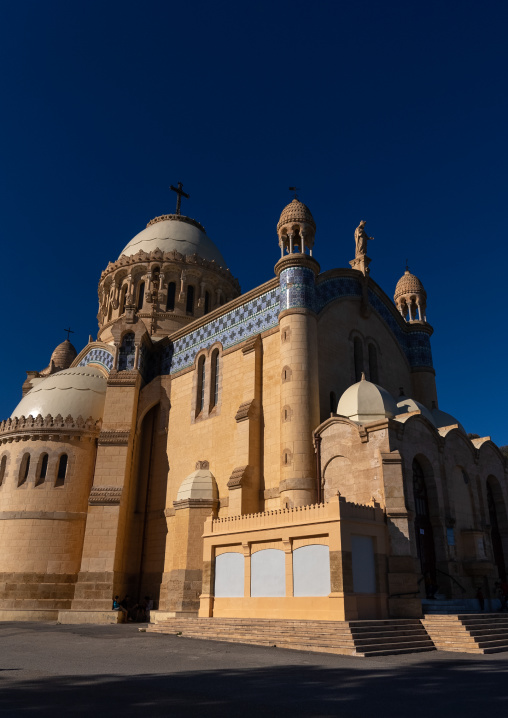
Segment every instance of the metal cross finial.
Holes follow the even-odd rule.
[[[293,187],[289,187],[289,191],[293,192],[294,194],[294,199],[298,199],[297,192],[301,188]]]
[[[180,182],[178,182],[178,186],[174,187],[172,184],[169,188],[177,194],[177,201],[176,210],[175,214],[180,215],[181,213],[181,200],[182,196],[186,198],[190,198],[190,195],[184,192],[182,188],[183,188],[183,184]]]
[[[75,333],[74,331],[69,328],[68,329],[64,329],[65,332],[67,332],[67,340],[71,341],[70,340],[69,334],[71,333]]]
[[[408,259],[406,259],[406,271],[409,271]]]

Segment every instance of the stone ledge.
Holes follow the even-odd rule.
[[[70,610],[68,611],[62,611],[58,612],[58,621],[62,624],[99,624],[106,625],[110,624],[123,623],[123,611],[94,611]]]
[[[0,609],[0,621],[30,621],[53,622],[58,620],[59,613],[59,609],[31,609]]]

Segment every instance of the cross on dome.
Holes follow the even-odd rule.
[[[169,189],[173,191],[177,194],[177,201],[175,214],[180,215],[181,213],[181,200],[182,196],[186,198],[190,198],[190,195],[183,191],[183,183],[179,182],[176,188],[172,184]]]

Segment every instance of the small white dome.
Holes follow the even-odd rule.
[[[216,482],[211,472],[206,469],[200,469],[195,471],[185,478],[178,491],[177,497],[176,501],[187,500],[194,500],[198,499],[203,500],[213,500],[218,499],[218,490]]]
[[[458,427],[463,433],[467,433],[462,425],[456,418],[449,414],[441,410],[434,406],[431,411],[436,427],[440,428],[452,425],[458,424]]]
[[[55,416],[60,415],[65,418],[70,414],[75,420],[81,415],[85,420],[91,416],[95,422],[102,417],[105,399],[107,380],[100,370],[86,366],[84,367],[75,367],[60,371],[40,381],[26,394],[12,413],[11,418],[23,416],[31,416],[36,417],[40,414],[44,417],[49,414]]]
[[[132,256],[141,250],[148,253],[158,249],[164,252],[177,251],[183,255],[191,256],[195,253],[203,259],[216,262],[219,267],[227,268],[225,260],[217,247],[208,237],[203,227],[196,221],[181,215],[164,215],[152,221],[127,244],[120,255]]]
[[[410,413],[416,411],[420,411],[422,415],[426,417],[435,427],[435,421],[433,416],[430,410],[422,404],[411,398],[402,395],[398,398],[397,405],[398,410],[397,413],[399,414]]]
[[[361,381],[349,387],[340,398],[337,409],[337,414],[348,417],[353,421],[360,423],[364,423],[377,420],[381,420],[385,418],[393,418],[398,412],[396,403],[390,393],[381,387],[366,380],[362,377]]]

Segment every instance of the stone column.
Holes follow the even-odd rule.
[[[280,353],[280,379],[281,383],[280,406],[281,435],[280,456],[281,465],[279,486],[282,506],[299,506],[314,503],[317,497],[315,454],[312,439],[312,432],[319,424],[319,395],[317,341],[317,319],[314,311],[315,299],[315,277],[319,272],[319,264],[311,257],[292,254],[278,261],[275,269],[280,279],[280,308],[279,321],[281,346]]]
[[[262,343],[259,335],[245,343],[241,351],[243,356],[242,371],[243,400],[236,413],[236,429],[233,439],[235,450],[235,467],[228,482],[229,496],[229,503],[228,512],[230,516],[248,513],[255,513],[260,510],[259,499],[262,460],[261,459],[261,395],[262,373]]]
[[[132,475],[132,458],[135,421],[141,380],[138,371],[111,372],[108,381],[102,430],[99,436],[96,462],[93,483],[90,494],[81,565],[72,605],[72,610],[111,610],[113,595],[135,594],[138,567],[131,566],[130,557],[125,555],[126,537],[129,515],[132,510],[131,483],[134,479]]]
[[[389,541],[388,570],[388,608],[390,617],[421,617],[421,600],[418,595],[419,591],[418,579],[419,573],[418,559],[413,554],[411,548],[411,524],[413,516],[406,506],[402,465],[402,457],[398,451],[381,452],[385,504]],[[407,595],[413,591],[415,595]]]

